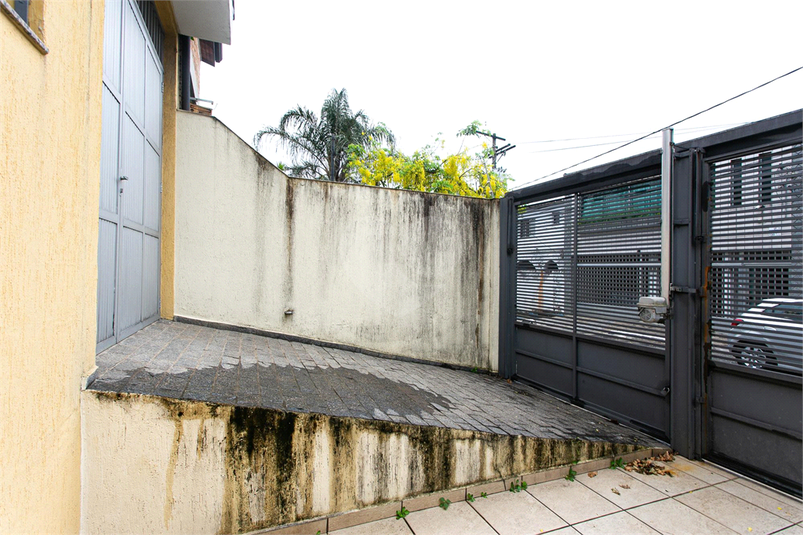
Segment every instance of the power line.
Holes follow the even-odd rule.
[[[584,164],[638,142],[660,132],[665,129],[669,128],[705,113],[752,92],[803,69],[803,65],[795,69],[761,84],[749,90],[743,92],[737,95],[668,125],[602,153],[554,172],[528,182],[513,189],[520,189],[535,183],[540,182],[547,178]]]
[[[572,138],[530,141],[520,142],[520,144],[540,144],[561,142],[576,141],[622,137],[645,134],[645,132],[638,132],[636,133],[610,134],[608,135]],[[727,124],[703,126],[686,128],[681,130],[688,132],[692,131],[719,128],[723,128],[739,126],[745,123],[730,123],[732,124]],[[609,145],[613,143],[605,143]]]
[[[551,149],[528,151],[527,154],[544,153],[580,149],[617,144],[622,141],[610,141],[612,142],[599,143],[586,145],[565,147]],[[703,130],[707,130],[715,128],[722,128],[736,126],[740,126],[747,123],[732,123],[734,124],[712,126],[688,128],[684,129],[678,129],[677,132],[690,132]],[[649,135],[643,139],[651,139],[661,137],[657,134]],[[591,140],[595,138],[587,138]],[[603,138],[606,136],[600,136]]]

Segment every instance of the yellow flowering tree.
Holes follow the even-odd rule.
[[[441,157],[436,149],[430,145],[407,156],[391,147],[385,147],[372,139],[366,146],[356,145],[349,146],[348,171],[354,178],[367,185],[485,198],[497,198],[506,194],[508,177],[504,170],[494,170],[491,166],[492,149],[483,142],[480,151],[473,153],[467,148],[461,148],[457,153]],[[458,135],[473,135],[469,128],[461,131]],[[442,151],[443,142],[436,140]]]

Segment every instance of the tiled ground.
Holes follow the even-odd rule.
[[[368,356],[364,354],[242,333],[167,321],[158,321],[97,356],[98,374],[89,388],[94,390],[138,393],[235,405],[254,406],[300,412],[318,412],[335,416],[343,416],[546,438],[577,439],[661,446],[645,435],[611,423],[600,417],[537,391],[522,392],[498,377],[412,362]]]
[[[474,502],[454,502],[446,511],[437,507],[411,512],[403,521],[392,518],[328,532],[339,535],[480,535],[484,534],[513,535],[549,533],[553,535],[645,533],[650,534],[766,534],[803,535],[803,505],[800,501],[703,462],[693,462],[679,457],[669,465],[674,477],[654,475],[646,476],[621,469],[597,471],[595,477],[579,474],[574,482],[559,480],[533,485],[520,493],[502,492],[483,498],[475,497]]]

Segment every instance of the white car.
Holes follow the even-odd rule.
[[[751,368],[759,368],[800,374],[803,362],[803,299],[781,298],[771,298],[763,301],[755,307],[750,309],[733,320],[728,336],[728,346],[738,363]]]

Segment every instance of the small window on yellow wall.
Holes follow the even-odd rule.
[[[0,0],[0,11],[4,12],[23,32],[33,44],[42,52],[47,54],[48,50],[44,43],[44,0]]]

